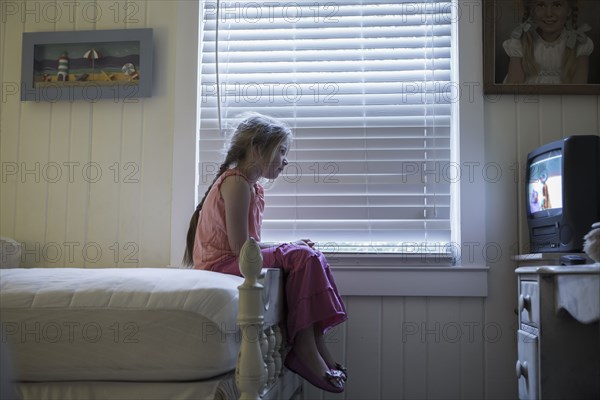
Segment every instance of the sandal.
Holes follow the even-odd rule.
[[[345,382],[347,379],[347,368],[341,364],[336,362],[334,367],[332,368],[335,370],[340,372],[341,376],[341,377]]]
[[[305,379],[314,386],[326,391],[333,393],[340,393],[344,391],[343,379],[340,371],[329,371],[325,372],[324,376],[320,377],[315,374],[303,364],[299,357],[296,354],[292,348],[288,353],[284,362],[284,364],[288,369],[304,378]]]

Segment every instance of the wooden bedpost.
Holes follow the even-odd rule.
[[[258,281],[262,266],[262,256],[260,248],[254,238],[249,238],[242,247],[239,260],[240,270],[245,279],[244,283],[238,287],[239,291],[239,310],[237,320],[242,336],[240,352],[238,356],[236,372],[236,384],[241,395],[240,400],[259,400],[262,389],[266,382],[265,369],[261,347],[261,338],[263,327],[263,314],[262,293],[263,287]]]

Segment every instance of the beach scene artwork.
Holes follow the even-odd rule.
[[[118,42],[111,42],[44,44],[34,45],[34,87],[41,87],[60,84],[67,86],[109,85],[138,85],[141,72],[139,68],[140,62],[140,41],[120,41]]]

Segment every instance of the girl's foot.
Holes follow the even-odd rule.
[[[295,351],[293,347],[287,355],[284,363],[287,368],[301,376],[314,386],[323,390],[334,393],[341,393],[344,389],[344,384],[340,377],[333,372],[328,370],[321,375],[316,374],[302,362],[299,355]]]
[[[296,336],[293,347],[286,359],[286,366],[304,377],[310,381],[309,377],[317,377],[324,378],[330,382],[335,388],[343,390],[343,377],[336,371],[331,369],[321,355],[318,349],[316,340],[312,327],[299,332]],[[316,386],[315,383],[311,383]]]
[[[328,367],[333,370],[339,372],[339,376],[345,381],[347,380],[347,368],[339,363],[336,362],[329,352],[325,343],[324,336],[322,333],[318,332],[316,326],[314,331],[315,335],[315,340],[318,351]]]

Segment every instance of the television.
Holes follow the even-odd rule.
[[[544,145],[528,153],[526,164],[526,208],[530,242],[530,252],[535,253],[555,252],[574,253],[581,252],[583,248],[583,236],[590,231],[593,223],[600,221],[600,135],[574,135]]]

